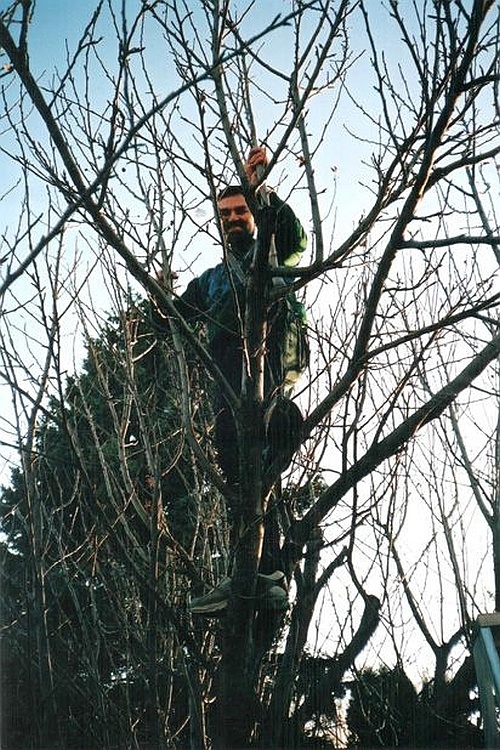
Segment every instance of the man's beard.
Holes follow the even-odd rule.
[[[227,241],[232,251],[237,255],[241,255],[246,253],[253,243],[253,234],[243,227],[242,226],[241,231],[231,232],[227,233]]]

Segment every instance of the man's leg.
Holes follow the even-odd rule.
[[[285,531],[283,520],[283,515],[286,511],[285,507],[280,507],[279,504],[283,504],[281,493],[281,484],[279,481],[273,490],[269,499],[267,509],[264,520],[264,540],[260,568],[260,572],[264,574],[269,574],[279,570],[284,570],[281,550],[282,538]]]
[[[226,402],[222,399],[218,399],[218,403],[216,407],[215,424],[215,443],[218,455],[219,464],[228,483],[235,488],[239,486],[239,456],[236,425],[231,411]]]
[[[275,466],[279,474],[287,469],[291,462],[295,451],[300,442],[303,420],[300,410],[293,401],[279,394],[275,396],[269,408],[266,424],[266,469]]]

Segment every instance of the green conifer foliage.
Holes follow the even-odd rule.
[[[226,563],[225,516],[220,497],[207,484],[187,446],[179,399],[177,362],[167,342],[155,339],[147,316],[147,305],[131,305],[123,315],[108,320],[98,339],[87,342],[87,355],[80,374],[68,380],[64,394],[53,398],[38,425],[32,455],[23,457],[22,467],[13,472],[11,485],[1,490],[1,522],[7,540],[1,545],[3,605],[2,694],[6,701],[5,746],[61,746],[94,748],[128,746],[132,740],[150,745],[166,735],[183,739],[187,718],[194,705],[203,714],[200,690],[190,690],[195,683],[208,690],[211,672],[211,643],[188,628],[185,604],[189,590],[221,575]],[[198,368],[189,366],[191,395],[195,410],[191,418],[200,445],[209,452],[209,413]]]

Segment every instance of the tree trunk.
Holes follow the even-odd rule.
[[[247,282],[245,318],[244,367],[240,415],[239,413],[240,485],[239,507],[234,521],[237,525],[231,598],[229,603],[225,625],[222,668],[223,676],[223,740],[225,748],[248,747],[259,713],[259,704],[255,689],[257,669],[254,626],[255,622],[255,589],[263,545],[265,504],[262,494],[262,460],[264,440],[264,371],[267,311],[268,259],[271,238],[275,223],[275,210],[267,207],[257,212],[259,234],[253,266]]]

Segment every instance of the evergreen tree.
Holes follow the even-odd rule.
[[[436,690],[433,682],[424,683],[419,693],[406,674],[402,666],[391,668],[383,667],[377,670],[365,669],[356,675],[356,679],[347,685],[349,689],[349,703],[347,713],[347,722],[350,735],[349,746],[355,748],[396,747],[419,748],[459,748],[482,747],[484,743],[482,732],[472,722],[472,716],[477,710],[477,700],[471,697],[475,679],[471,661],[469,658],[454,678]]]
[[[38,429],[33,452],[13,474],[11,486],[2,490],[1,523],[7,538],[3,545],[3,694],[7,696],[4,741],[7,747],[49,746],[57,741],[65,747],[94,747],[124,746],[132,736],[154,747],[165,730],[181,742],[193,700],[202,713],[201,697],[191,691],[194,671],[203,670],[209,682],[211,644],[189,636],[184,618],[187,592],[202,580],[219,579],[226,565],[224,512],[220,501],[198,470],[183,433],[178,394],[176,366],[168,346],[154,337],[144,304],[108,321],[99,339],[89,341],[81,375],[70,379],[61,399],[52,398]],[[190,384],[197,410],[193,418],[202,443],[209,443],[210,412],[201,393],[207,386],[193,365]]]

